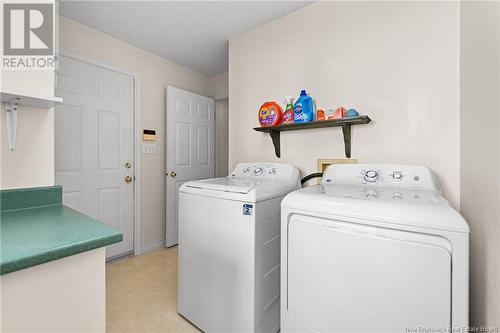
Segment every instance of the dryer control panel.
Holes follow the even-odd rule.
[[[264,179],[283,181],[288,181],[295,182],[298,178],[299,174],[298,170],[294,166],[289,164],[271,163],[239,163],[235,168],[230,175],[232,177],[244,177]]]
[[[372,187],[391,187],[440,191],[440,185],[436,175],[428,168],[423,166],[405,165],[377,164],[339,164],[335,165],[330,165],[325,171],[322,178],[322,184],[354,185],[366,185]]]

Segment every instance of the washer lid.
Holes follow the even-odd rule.
[[[256,202],[265,200],[284,195],[299,188],[299,183],[293,183],[281,181],[243,177],[226,177],[185,182],[178,190],[183,193],[188,193],[210,197],[215,197],[223,199],[252,202]]]
[[[234,193],[247,194],[258,185],[258,181],[246,178],[222,177],[224,178],[218,178],[201,180],[193,181],[186,183],[186,187],[201,189]]]
[[[186,182],[179,188],[179,192],[231,200],[251,202],[257,202],[285,195],[289,192],[300,188],[300,180],[298,171],[294,166],[287,164],[271,163],[239,163],[231,173],[227,177],[190,181]]]

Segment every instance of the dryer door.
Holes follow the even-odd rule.
[[[288,227],[287,298],[287,312],[300,324],[320,332],[406,332],[423,327],[427,328],[446,329],[451,323],[451,246],[447,240],[441,237],[382,228],[346,222],[317,218],[295,214],[291,216]]]

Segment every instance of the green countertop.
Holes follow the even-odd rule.
[[[53,187],[0,191],[0,275],[23,269],[119,242],[123,239],[122,233],[118,230],[61,204],[62,188],[55,186]]]

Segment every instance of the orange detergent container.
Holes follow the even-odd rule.
[[[282,108],[274,101],[264,102],[260,108],[258,114],[259,123],[263,127],[275,126],[280,124],[282,116]]]

